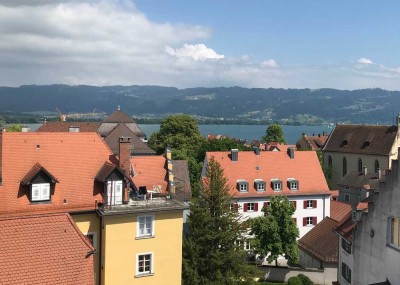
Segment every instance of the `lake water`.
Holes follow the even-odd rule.
[[[242,139],[246,139],[249,141],[256,140],[260,140],[263,135],[265,135],[266,126],[262,125],[199,125],[199,129],[201,133],[205,136],[209,134],[216,134],[225,135],[229,137],[233,137]],[[286,139],[289,144],[295,144],[302,134],[302,133],[306,133],[307,135],[318,134],[322,134],[322,132],[328,133],[333,129],[328,126],[282,126]],[[159,130],[160,124],[139,124],[139,126],[142,130],[147,136],[149,138],[152,133]],[[33,132],[42,124],[28,124],[28,126]]]

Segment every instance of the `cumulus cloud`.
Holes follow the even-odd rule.
[[[226,51],[214,49],[211,43],[212,31],[210,27],[159,22],[153,21],[135,7],[131,0],[0,0],[0,85],[11,86],[26,84],[51,84],[55,83],[72,84],[113,85],[151,84],[181,87],[208,86],[238,86],[251,87],[316,88],[326,87],[345,88],[349,89],[371,87],[381,87],[391,89],[400,89],[400,68],[379,65],[366,58],[359,58],[358,64],[348,63],[314,66],[289,66],[266,55],[266,60],[256,59],[242,51],[243,56],[231,57]]]
[[[192,59],[197,61],[198,60],[217,59],[221,59],[225,57],[224,55],[220,55],[216,53],[213,49],[206,47],[206,45],[202,44],[184,44],[183,47],[174,49],[169,46],[166,47],[166,52],[171,55],[179,58],[183,57],[187,57],[192,58]]]
[[[360,57],[357,61],[357,63],[364,64],[373,64],[373,61],[367,58],[362,57],[361,59]]]

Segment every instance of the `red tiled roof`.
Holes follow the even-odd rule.
[[[32,180],[37,175],[41,172],[43,172],[56,183],[58,183],[58,180],[48,171],[42,166],[38,163],[36,163],[32,168],[21,180],[21,184],[26,185],[28,185]]]
[[[338,262],[338,237],[334,230],[337,226],[337,222],[329,217],[326,217],[305,235],[300,239],[299,238],[298,243],[299,247],[320,260],[324,262],[334,263]]]
[[[285,152],[277,152],[263,151],[258,155],[251,151],[238,151],[238,161],[232,161],[230,157],[230,152],[206,152],[206,158],[208,162],[213,156],[215,160],[219,162],[224,170],[224,174],[231,187],[231,195],[238,197],[243,197],[279,195],[302,195],[325,194],[329,196],[330,192],[315,151],[294,151],[294,159],[290,159],[289,155]],[[249,189],[248,193],[240,193],[236,188],[238,179],[246,180],[249,185]],[[257,192],[254,185],[255,179],[261,179],[266,182],[266,192]],[[276,178],[282,181],[283,190],[274,192],[271,186],[271,180]],[[287,183],[288,178],[293,178],[299,181],[299,190],[289,190]]]
[[[54,215],[31,216],[27,216],[15,218],[0,218],[0,284],[15,284],[22,285],[26,284],[37,285],[74,285],[78,284],[83,285],[90,285],[94,284],[93,255],[88,256],[88,252],[94,250],[87,239],[82,235],[71,218],[68,214],[52,214]]]
[[[322,136],[306,136],[304,137],[306,141],[307,141],[310,146],[312,150],[320,150],[324,145],[328,138],[328,135],[324,135]]]
[[[146,186],[148,190],[152,190],[161,186],[160,193],[166,193],[168,186],[168,181],[167,164],[165,156],[135,156],[131,158],[131,164],[133,167],[134,177],[133,175],[132,180],[137,187]]]
[[[30,133],[0,133],[2,160],[2,183],[0,187],[0,214],[12,214],[24,212],[46,212],[69,211],[95,208],[95,201],[102,201],[103,186],[99,183],[94,181],[94,178],[105,162],[116,163],[115,157],[99,135],[95,133],[57,133],[34,132]],[[31,204],[29,200],[29,186],[21,186],[21,180],[32,168],[37,162],[56,177],[58,181],[51,196],[51,203],[43,204]]]
[[[265,150],[268,151],[273,151],[275,150],[285,152],[290,148],[296,149],[296,145],[291,145],[283,144],[275,142],[271,142],[266,144],[265,145]]]
[[[330,203],[330,218],[338,222],[342,221],[352,210],[351,204],[350,203],[342,202],[334,200],[331,200]]]
[[[352,237],[352,231],[353,229],[356,225],[357,224],[353,221],[351,213],[348,215],[338,223],[338,225],[336,229],[337,234],[338,233],[344,238],[350,241],[351,241]]]
[[[40,126],[37,130],[37,132],[69,132],[69,127],[79,127],[79,132],[97,132],[98,127],[99,129],[100,123],[98,122],[47,122]]]

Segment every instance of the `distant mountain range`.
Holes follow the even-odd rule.
[[[331,89],[272,89],[231,87],[207,88],[193,88],[179,89],[171,87],[149,86],[110,86],[104,87],[88,86],[50,85],[44,86],[27,85],[18,87],[0,87],[0,112],[23,112],[38,113],[55,112],[56,107],[63,112],[89,113],[95,110],[110,113],[119,105],[123,111],[133,116],[144,118],[161,118],[173,113],[186,113],[201,118],[211,118],[227,120],[232,119],[262,121],[268,121],[308,123],[314,123],[318,124],[327,122],[380,123],[392,124],[395,115],[400,111],[400,91],[388,91],[380,89],[365,89],[352,91]]]

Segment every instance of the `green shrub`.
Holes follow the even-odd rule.
[[[292,277],[291,276],[288,280],[288,285],[303,285],[303,284],[300,278],[296,276]]]
[[[314,284],[310,279],[309,277],[303,274],[299,274],[298,276],[302,282],[303,285],[314,285]]]

